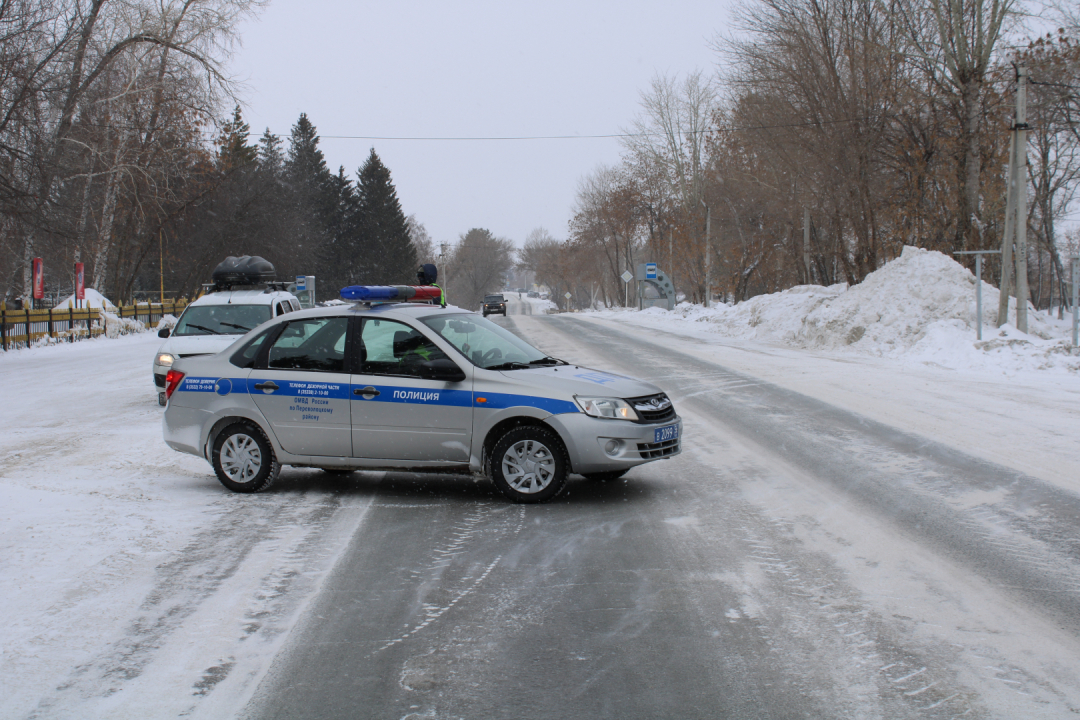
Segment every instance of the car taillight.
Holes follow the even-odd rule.
[[[167,373],[166,377],[165,392],[166,399],[169,399],[184,377],[184,373],[176,370],[170,369]]]

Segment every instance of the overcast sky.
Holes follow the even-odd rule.
[[[286,140],[300,112],[306,112],[322,137],[320,145],[332,170],[342,165],[353,178],[372,146],[391,170],[405,214],[415,214],[437,242],[452,241],[472,227],[483,227],[520,245],[529,231],[543,225],[557,238],[564,238],[578,180],[601,163],[616,163],[621,149],[617,139],[455,141],[335,139],[331,136],[432,138],[608,135],[627,129],[638,112],[640,93],[657,73],[679,75],[695,69],[715,70],[717,59],[708,43],[730,22],[726,2],[686,0],[647,3],[609,0],[580,2],[429,2],[406,0],[376,4],[339,0],[274,0],[257,18],[241,27],[242,45],[231,64],[234,74],[246,83],[244,112],[255,139],[266,127]]]

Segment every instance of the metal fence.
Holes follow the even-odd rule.
[[[4,351],[21,347],[27,347],[44,338],[73,342],[80,339],[90,338],[108,334],[110,321],[119,325],[129,325],[115,319],[134,320],[149,328],[154,326],[166,314],[179,315],[188,304],[185,299],[161,303],[144,303],[119,307],[116,312],[105,314],[99,308],[23,310],[8,310],[5,304],[0,303],[0,347]]]

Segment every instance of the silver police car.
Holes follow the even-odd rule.
[[[340,305],[290,313],[262,324],[217,355],[177,360],[167,374],[163,438],[172,449],[205,457],[227,489],[253,493],[270,487],[282,464],[338,472],[366,469],[487,474],[510,500],[527,503],[542,502],[560,493],[570,472],[596,479],[617,479],[634,466],[679,454],[683,426],[666,394],[648,382],[572,365],[547,355],[496,324],[461,308],[404,304]]]

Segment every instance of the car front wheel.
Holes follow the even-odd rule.
[[[280,466],[267,439],[260,429],[249,423],[243,422],[228,426],[219,434],[215,441],[212,456],[212,461],[217,477],[225,487],[234,492],[249,493],[260,492],[270,487],[280,471]]]
[[[494,445],[491,456],[492,478],[499,490],[512,501],[519,503],[540,503],[552,499],[562,490],[566,482],[568,471],[568,464],[562,442],[553,431],[534,426],[524,426],[509,430]]]

